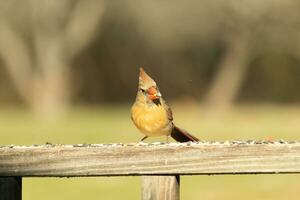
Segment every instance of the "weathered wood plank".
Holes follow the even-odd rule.
[[[0,147],[0,176],[23,176],[27,177],[38,176],[107,176],[130,175],[172,175],[180,174],[184,175],[203,174],[227,174],[262,173],[300,173],[300,143],[296,142],[246,142],[236,141],[223,143],[215,142],[194,143],[146,144],[118,144],[96,145],[51,145],[24,147]]]
[[[22,178],[20,177],[0,177],[0,200],[21,200],[22,198]]]
[[[180,180],[178,175],[174,176],[175,175],[170,175],[166,176],[142,176],[142,200],[179,200],[180,192],[179,184]]]

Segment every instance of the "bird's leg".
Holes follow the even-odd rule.
[[[144,137],[139,141],[141,142],[148,138],[148,136],[146,136]]]
[[[169,143],[169,135],[167,135],[166,138],[166,143]]]

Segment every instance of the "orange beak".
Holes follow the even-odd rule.
[[[154,87],[151,87],[147,90],[148,96],[151,100],[159,99],[161,96],[160,92]]]

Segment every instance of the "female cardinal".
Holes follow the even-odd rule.
[[[180,142],[195,141],[200,141],[195,137],[193,136],[174,125],[173,121],[172,112],[170,108],[166,104],[154,80],[140,67],[139,84],[136,99],[131,109],[131,117],[133,121],[136,126],[145,136],[141,141],[142,141],[149,137],[156,136],[160,136],[164,135],[168,137],[170,136],[176,140]]]

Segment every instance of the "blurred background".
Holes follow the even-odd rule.
[[[156,80],[164,97],[172,108],[176,124],[191,132],[202,140],[265,139],[277,139],[294,140],[299,139],[300,127],[300,2],[296,0],[251,0],[237,1],[229,0],[149,1],[130,0],[122,1],[88,0],[29,0],[25,1],[13,0],[8,1],[0,0],[0,145],[12,144],[23,145],[51,143],[101,143],[138,142],[142,136],[133,125],[130,119],[130,107],[135,98],[138,80],[138,68],[142,66]],[[298,199],[299,182],[296,175],[263,175],[245,176],[187,176],[182,178],[182,199]],[[24,179],[24,199],[121,199],[140,199],[140,177],[112,177],[110,178],[76,178],[68,179],[28,178]],[[164,140],[155,137],[147,142]]]

